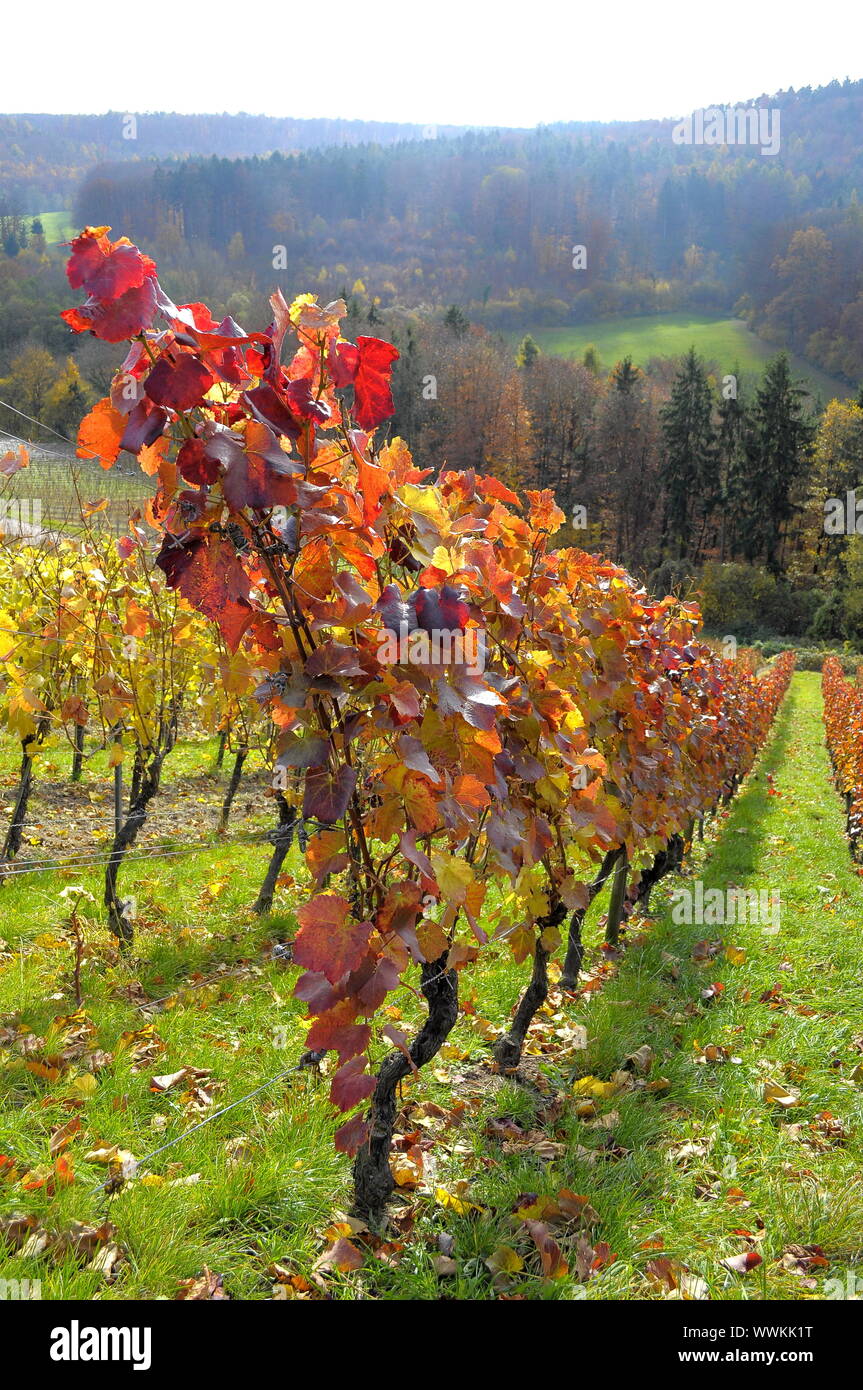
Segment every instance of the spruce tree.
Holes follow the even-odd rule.
[[[814,426],[805,409],[805,391],[792,381],[788,356],[782,352],[766,366],[754,403],[748,450],[749,522],[744,540],[748,560],[762,559],[773,574],[782,573],[784,543],[788,523],[796,510],[795,491],[809,464],[814,436]]]
[[[676,550],[678,558],[697,557],[703,543],[707,524],[718,500],[718,475],[711,393],[703,363],[692,347],[673,383],[670,399],[661,412],[664,456],[660,477],[665,489],[665,509],[663,529],[663,546]]]
[[[743,551],[743,538],[749,529],[748,436],[750,426],[748,405],[740,388],[740,370],[736,363],[732,376],[735,386],[734,394],[722,396],[719,403],[716,438],[721,510],[720,560],[732,559]]]

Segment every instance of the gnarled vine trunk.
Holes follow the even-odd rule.
[[[626,911],[627,918],[639,906],[643,906],[646,912],[649,908],[650,898],[653,887],[670,872],[679,870],[682,864],[685,851],[685,841],[682,836],[675,834],[670,838],[666,847],[657,853],[650,868],[642,871],[637,886],[635,894]]]
[[[85,726],[76,722],[74,727],[73,740],[73,756],[70,779],[74,783],[80,782],[83,766],[85,731]]]
[[[620,848],[613,848],[606,853],[598,874],[588,888],[588,901],[584,908],[576,908],[571,916],[568,935],[568,942],[560,984],[562,988],[571,990],[577,988],[578,980],[582,966],[584,951],[582,936],[583,924],[590,905],[606,883],[621,852]]]
[[[125,854],[133,844],[146,820],[149,805],[159,790],[163,762],[175,744],[177,729],[177,715],[171,718],[160,748],[149,760],[142,759],[138,768],[137,790],[126,815],[115,835],[106,869],[104,903],[108,913],[109,930],[117,937],[122,950],[126,950],[134,938],[134,927],[125,902],[120,898],[118,890],[118,876]]]
[[[219,827],[220,832],[225,831],[233,801],[240,784],[243,768],[249,752],[247,747],[241,746],[236,753],[230,781],[222,804]]]
[[[410,1062],[402,1051],[394,1051],[386,1057],[380,1067],[369,1113],[370,1135],[355,1157],[353,1169],[354,1185],[354,1213],[374,1228],[379,1227],[384,1219],[388,1202],[395,1186],[389,1163],[391,1142],[397,1113],[397,1086],[414,1067],[421,1068],[437,1054],[454,1026],[458,1015],[458,994],[457,971],[447,968],[448,952],[432,962],[423,964],[421,972],[421,990],[427,1002],[429,1015],[409,1048]]]
[[[606,943],[614,948],[619,942],[619,929],[624,915],[628,866],[627,854],[624,848],[616,860],[612,880],[611,890],[605,935]]]
[[[282,792],[276,791],[276,798],[279,814],[279,825],[266,836],[274,846],[267,871],[258,896],[253,906],[253,911],[260,915],[269,912],[272,908],[277,880],[293,841],[298,815],[297,809],[290,805]]]
[[[539,938],[546,929],[558,927],[567,913],[563,902],[556,902],[546,916],[536,919],[536,929],[538,934],[535,947],[531,980],[520,1000],[510,1027],[496,1042],[494,1048],[494,1058],[502,1071],[513,1072],[520,1063],[529,1026],[548,995],[548,973],[547,969],[550,952],[544,948]]]
[[[17,791],[11,817],[0,858],[0,883],[3,877],[2,868],[15,858],[21,846],[28,805],[33,783],[34,758],[31,749],[38,746],[43,740],[50,726],[50,714],[43,714],[38,720],[36,732],[21,740],[22,754]]]

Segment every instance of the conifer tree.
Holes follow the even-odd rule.
[[[681,559],[691,556],[697,559],[703,543],[707,524],[718,500],[718,477],[716,443],[712,420],[712,396],[703,363],[692,347],[689,351],[673,384],[670,400],[661,413],[664,453],[661,476],[665,489],[665,511],[663,529],[663,547],[673,549]]]
[[[792,381],[788,356],[781,352],[766,368],[754,402],[748,450],[750,502],[748,524],[743,539],[746,558],[751,561],[762,559],[771,573],[780,574],[783,567],[783,549],[789,521],[796,511],[796,488],[807,469],[813,445],[814,428],[804,405],[805,391]]]

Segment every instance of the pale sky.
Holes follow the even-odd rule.
[[[45,0],[33,7],[18,0],[4,13],[0,93],[1,112],[235,112],[298,117],[322,116],[424,123],[533,126],[541,122],[682,116],[700,106],[732,104],[782,89],[863,77],[863,6],[855,0],[681,0],[602,0],[598,3],[506,0],[329,0],[324,4],[224,3],[190,4],[183,0],[149,0],[140,7],[113,0],[89,7]]]

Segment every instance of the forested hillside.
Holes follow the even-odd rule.
[[[59,194],[64,199],[72,195],[89,168],[103,160],[131,161],[215,154],[228,158],[266,154],[275,150],[298,151],[324,146],[373,142],[383,145],[420,136],[425,128],[413,124],[320,118],[314,119],[275,118],[257,115],[147,113],[134,115],[134,125],[130,121],[131,113],[112,112],[96,115],[64,115],[44,114],[0,115],[0,183],[7,194],[31,207],[53,205]],[[442,132],[457,133],[458,127],[441,127]]]
[[[691,308],[705,312],[738,311],[764,336],[853,381],[863,374],[863,215],[858,200],[863,187],[863,83],[836,84],[757,100],[781,119],[777,153],[751,145],[675,144],[673,120],[614,125],[578,124],[415,140],[242,160],[217,158],[161,163],[103,164],[87,175],[76,201],[76,223],[110,224],[157,248],[163,265],[194,269],[206,290],[214,289],[214,254],[255,287],[265,287],[280,269],[292,292],[311,283],[328,295],[359,278],[373,300],[385,307],[458,304],[491,327],[520,328]]]

